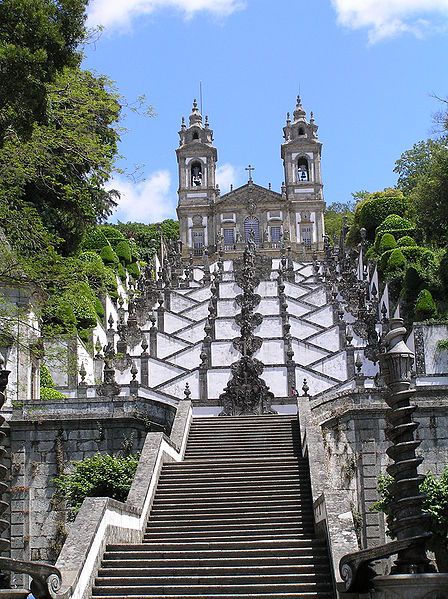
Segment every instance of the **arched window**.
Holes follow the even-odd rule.
[[[309,166],[308,161],[306,158],[302,157],[298,159],[297,168],[297,178],[298,182],[304,182],[309,181]]]
[[[253,231],[255,241],[258,245],[260,242],[260,233],[259,220],[255,217],[247,217],[244,222],[244,226],[245,238],[246,242],[249,241],[251,231]]]
[[[192,163],[191,168],[191,186],[200,186],[202,185],[203,177],[202,166],[201,162],[197,161],[196,161]]]
[[[305,131],[303,127],[300,127],[298,131],[298,134],[301,136],[305,135]]]
[[[193,140],[197,140],[199,139],[199,135],[197,131],[193,133]]]

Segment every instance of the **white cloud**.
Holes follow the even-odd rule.
[[[208,12],[219,17],[224,17],[244,7],[243,1],[237,0],[93,0],[90,6],[89,15],[89,21],[90,25],[102,25],[106,27],[129,27],[133,19],[139,16],[153,13],[154,11],[162,9],[174,9],[178,11],[188,18],[192,17],[195,13],[203,11]]]
[[[125,222],[132,221],[148,223],[159,222],[167,218],[176,218],[175,211],[177,200],[175,192],[171,192],[171,182],[170,173],[164,169],[153,173],[144,181],[133,183],[127,179],[118,177],[110,181],[108,185],[108,189],[117,189],[122,196],[118,202],[118,208],[110,220]]]
[[[448,25],[448,0],[331,0],[337,14],[339,23],[352,29],[358,29],[367,28],[369,33],[369,40],[373,43],[388,37],[393,37],[408,32],[420,37],[431,31],[443,29]]]
[[[236,187],[240,184],[241,178],[241,173],[236,167],[229,163],[226,163],[216,168],[216,182],[219,186],[222,194],[228,193],[230,189],[230,185]]]

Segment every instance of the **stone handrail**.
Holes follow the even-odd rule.
[[[346,588],[339,570],[339,560],[346,554],[358,551],[358,544],[349,499],[346,490],[332,488],[325,468],[326,458],[321,431],[319,426],[313,422],[309,399],[301,396],[298,400],[298,409],[301,443],[303,455],[308,457],[309,461],[315,523],[317,533],[327,538],[335,587],[338,591]]]
[[[62,583],[59,590],[49,589],[50,595],[55,599],[85,599],[90,596],[90,592],[99,568],[106,545],[112,543],[137,543],[141,542],[153,500],[161,467],[165,461],[181,461],[184,455],[192,414],[191,402],[183,400],[179,403],[169,439],[162,433],[148,433],[146,437],[135,476],[127,499],[124,503],[107,498],[86,498],[83,503],[62,549],[56,564],[62,575]]]

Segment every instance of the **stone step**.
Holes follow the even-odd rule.
[[[199,585],[212,587],[218,585],[223,586],[246,585],[279,584],[277,585],[295,583],[304,586],[309,584],[323,588],[327,587],[329,583],[328,570],[325,574],[321,574],[318,581],[315,572],[276,573],[242,574],[222,574],[214,575],[213,573],[201,575],[183,575],[179,578],[174,575],[168,577],[159,575],[145,577],[139,574],[135,576],[130,575],[118,576],[99,576],[97,579],[98,586],[120,586],[125,587],[129,586],[133,587],[140,586],[152,587],[158,585],[163,586],[167,585],[172,586],[184,585],[193,586]]]
[[[236,563],[232,565],[222,561],[215,565],[196,564],[179,566],[170,565],[168,561],[159,566],[153,564],[144,566],[143,564],[133,567],[121,564],[113,564],[109,567],[102,566],[98,573],[98,578],[111,578],[115,577],[128,578],[164,577],[169,576],[177,577],[198,576],[235,576],[247,575],[251,576],[258,575],[278,575],[282,574],[297,575],[307,574],[312,575],[317,574],[321,576],[329,574],[328,565],[323,560],[319,563],[297,564],[296,562],[283,565],[279,564],[249,564],[243,565]]]
[[[289,599],[334,599],[334,594],[330,591],[326,592],[318,591],[306,592],[302,591],[294,592],[275,592],[259,593],[253,594],[249,592],[245,592],[241,594],[233,592],[225,593],[225,590],[221,590],[218,594],[205,594],[202,591],[200,595],[201,599]],[[125,599],[132,596],[132,599],[179,599],[183,595],[167,593],[159,595],[151,593],[152,594],[127,595],[119,593],[121,599]],[[101,594],[102,599],[116,599],[117,595],[113,595]]]
[[[314,553],[300,556],[293,555],[284,557],[276,555],[269,556],[229,557],[201,558],[177,557],[169,556],[165,559],[139,559],[135,560],[118,557],[114,559],[107,557],[103,560],[102,569],[106,571],[117,572],[122,568],[129,570],[136,569],[140,571],[149,570],[156,568],[158,572],[165,570],[184,569],[189,572],[193,568],[202,568],[207,569],[216,568],[227,569],[231,572],[246,568],[281,568],[286,567],[294,570],[308,567],[312,568],[329,567],[326,553],[319,556]]]
[[[230,522],[233,519],[238,520],[243,519],[248,520],[256,519],[287,518],[296,517],[299,512],[312,511],[311,505],[303,507],[299,506],[286,507],[279,505],[277,509],[263,510],[261,505],[258,510],[241,507],[236,512],[234,507],[227,507],[227,510],[223,510],[219,507],[215,508],[203,509],[202,506],[197,509],[193,508],[174,511],[170,509],[161,510],[160,508],[154,509],[151,513],[150,521],[157,521],[166,520],[169,515],[169,521],[197,520],[206,518],[207,520],[211,518]]]
[[[172,474],[162,473],[159,478],[159,484],[169,484],[186,483],[193,484],[198,483],[202,484],[226,481],[229,485],[246,480],[249,482],[258,481],[289,480],[295,482],[309,479],[309,474],[305,471],[297,471],[293,472],[287,471],[281,471],[277,472],[273,471],[267,472],[263,471],[254,471],[244,474],[243,472],[221,473],[210,472],[193,475],[189,473],[184,475],[180,473]]]
[[[158,542],[162,543],[171,541],[175,539],[179,542],[199,540],[198,542],[205,541],[212,541],[223,542],[237,540],[243,541],[260,540],[293,539],[303,537],[303,538],[311,536],[312,532],[311,527],[307,528],[297,527],[282,527],[280,528],[265,530],[252,530],[237,532],[236,531],[231,534],[226,534],[226,530],[188,531],[176,531],[159,533],[150,531],[144,534],[144,540],[148,542]]]
[[[212,471],[216,474],[223,474],[237,472],[257,472],[261,470],[265,472],[287,472],[308,471],[308,465],[307,461],[292,460],[285,463],[279,463],[275,461],[271,462],[261,463],[257,462],[252,464],[250,463],[242,464],[226,463],[215,465]],[[201,464],[195,463],[189,463],[185,461],[179,464],[167,463],[163,465],[162,475],[182,473],[188,474],[197,475],[210,471],[210,463]]]
[[[190,551],[193,556],[201,553],[215,553],[224,557],[228,556],[235,557],[235,550],[238,550],[238,555],[296,555],[312,551],[325,550],[325,545],[323,541],[309,536],[305,536],[301,538],[285,539],[271,539],[265,540],[255,539],[251,541],[220,540],[216,542],[208,540],[204,542],[184,542],[180,550],[178,543],[169,542],[162,544],[155,549],[146,543],[110,545],[107,548],[107,554],[137,554],[142,557],[151,554],[162,555],[176,553],[185,554]]]
[[[201,483],[200,481],[191,482],[187,481],[175,484],[171,482],[161,482],[158,487],[160,492],[168,492],[175,493],[183,490],[193,492],[203,490],[211,491],[222,490],[222,492],[244,490],[248,491],[252,490],[269,489],[280,492],[284,491],[289,492],[295,491],[298,493],[308,491],[309,487],[309,480],[301,480],[291,481],[287,479],[275,479],[271,480],[256,480],[236,482],[234,481],[230,484],[226,486],[225,481],[210,481]]]
[[[245,455],[236,460],[237,459],[220,458],[219,456],[213,457],[209,457],[205,456],[201,458],[197,458],[191,459],[185,458],[181,465],[187,467],[202,467],[206,466],[210,467],[214,465],[218,467],[227,466],[239,467],[247,464],[252,466],[257,465],[260,467],[270,464],[299,464],[303,458],[297,455],[283,456],[282,457],[280,462],[277,457],[265,456],[249,456]]]
[[[331,592],[331,586],[329,582],[325,582],[319,583],[315,582],[271,583],[266,582],[261,584],[234,584],[217,585],[210,581],[210,585],[203,585],[199,584],[191,585],[174,584],[145,586],[141,585],[117,586],[95,586],[93,590],[93,596],[102,596],[106,595],[123,597],[128,595],[132,596],[137,595],[147,594],[155,595],[159,594],[164,595],[168,594],[173,595],[199,596],[203,598],[208,595],[213,596],[221,594],[233,596],[239,593],[247,597],[248,594],[271,593],[283,593],[287,592],[291,593],[295,593],[302,598],[304,593],[319,593],[319,598],[321,592]]]
[[[264,492],[260,491],[256,493],[249,494],[240,492],[236,492],[231,495],[226,493],[225,496],[220,493],[206,493],[186,495],[179,493],[175,495],[165,495],[154,500],[153,507],[156,513],[165,512],[171,509],[173,514],[180,510],[184,513],[200,510],[205,512],[216,510],[222,511],[231,510],[236,513],[240,511],[253,510],[277,511],[279,509],[292,510],[312,508],[312,501],[309,497],[301,498],[297,493],[293,492],[287,494],[283,493],[279,498],[279,494],[269,490]]]
[[[161,533],[165,532],[170,533],[174,529],[181,533],[189,531],[208,531],[212,530],[219,531],[235,531],[240,532],[254,530],[255,532],[283,528],[286,530],[292,528],[300,528],[308,526],[315,521],[311,515],[306,516],[300,515],[281,518],[256,518],[250,519],[242,518],[238,519],[233,522],[214,518],[205,520],[203,519],[171,522],[166,520],[150,521],[146,529],[147,533]]]

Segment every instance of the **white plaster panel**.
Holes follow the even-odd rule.
[[[309,306],[305,306],[300,302],[289,297],[287,299],[288,306],[288,310],[289,314],[298,317],[302,316],[310,312],[310,308]]]
[[[284,397],[288,396],[287,381],[287,371],[286,367],[266,367],[262,373],[261,377],[266,383],[270,390],[274,395],[274,397]]]
[[[171,293],[171,311],[177,313],[192,307],[196,306],[196,302],[178,293]]]
[[[259,295],[264,298],[271,297],[277,297],[278,293],[277,287],[277,283],[273,281],[262,281],[257,287],[255,291]]]
[[[311,277],[313,274],[313,268],[312,263],[299,263],[297,266],[300,274],[305,277]]]
[[[205,337],[204,326],[204,322],[200,322],[189,327],[183,331],[178,333],[178,336],[183,339],[192,343],[196,343],[201,340]]]
[[[309,288],[303,287],[299,284],[289,283],[291,282],[285,282],[285,294],[290,297],[293,298],[297,298],[309,293]]]
[[[219,294],[222,299],[229,298],[233,299],[237,295],[241,293],[240,287],[234,282],[221,282],[220,285],[220,289]]]
[[[240,310],[238,306],[235,301],[231,300],[224,301],[219,299],[217,307],[217,317],[234,317]]]
[[[190,388],[191,394],[191,399],[199,399],[199,385],[198,370],[194,371],[186,374],[175,381],[171,383],[168,383],[160,387],[163,392],[178,398],[180,399],[185,397],[184,392],[186,384],[187,382]]]
[[[77,341],[77,359],[78,371],[83,363],[86,373],[85,382],[90,385],[94,385],[94,364],[93,359],[85,347],[79,339]],[[78,381],[79,382],[82,380],[78,372]]]
[[[216,339],[233,339],[240,335],[240,329],[234,320],[234,319],[227,318],[225,319],[217,319],[215,322],[215,333]]]
[[[326,295],[325,291],[321,286],[311,292],[309,295],[303,298],[305,301],[317,307],[321,307],[326,305],[327,303]]]
[[[306,379],[309,386],[309,394],[313,396],[334,386],[334,384],[323,377],[318,373],[311,372],[296,366],[296,375],[297,385],[300,390],[303,380]]]
[[[157,357],[164,358],[184,348],[188,347],[188,344],[181,341],[173,338],[163,333],[159,332],[157,336]]]
[[[306,323],[301,320],[294,317],[290,317],[290,321],[291,327],[290,331],[292,336],[300,339],[304,339],[316,333],[319,329],[315,325]]]
[[[174,333],[179,330],[191,324],[191,321],[186,318],[173,314],[170,312],[165,312],[164,319],[164,331],[169,334],[170,333]]]
[[[328,355],[328,352],[323,349],[317,348],[305,342],[300,342],[293,339],[294,360],[299,364],[303,365],[307,365],[316,361]]]
[[[280,364],[284,363],[284,341],[281,339],[274,340],[264,340],[262,345],[260,349],[255,353],[255,358],[261,361],[265,364]]]
[[[215,369],[208,371],[207,375],[208,391],[209,397],[212,399],[217,399],[223,392],[231,376],[231,372],[229,368],[225,369]]]
[[[205,319],[208,315],[208,301],[201,304],[191,308],[185,311],[183,315],[195,321]]]
[[[241,355],[233,346],[232,342],[214,342],[211,347],[212,361],[212,367],[219,367],[228,366],[239,359]]]
[[[158,361],[153,359],[149,359],[149,386],[154,387],[158,386],[160,384],[170,380],[183,373],[184,371],[180,368],[170,363]]]
[[[259,306],[257,306],[256,311],[264,315],[278,315],[280,310],[279,305],[279,298],[263,298],[260,302]]]
[[[222,279],[225,283],[226,282],[234,281],[234,274],[231,272],[224,272],[222,275]]]
[[[224,272],[233,272],[233,261],[231,260],[224,260],[223,263]]]
[[[199,366],[200,360],[201,344],[197,344],[194,346],[186,349],[175,356],[169,358],[170,362],[177,365],[190,370],[194,368]]]
[[[279,316],[269,316],[264,318],[260,326],[255,329],[255,335],[265,338],[268,337],[283,337],[282,326],[282,322]]]
[[[347,369],[346,352],[342,350],[341,352],[318,363],[313,365],[312,368],[317,371],[337,379],[343,381],[347,379]]]
[[[313,337],[310,341],[316,345],[321,346],[331,352],[335,352],[339,350],[339,331],[337,326],[332,328],[317,335]]]
[[[210,298],[211,296],[210,287],[208,286],[206,287],[202,287],[195,290],[191,293],[190,292],[189,297],[193,298],[199,302],[201,302]]]
[[[194,267],[196,268],[193,268],[193,279],[196,281],[200,281],[202,280],[204,275],[204,271],[202,269],[198,268]]]
[[[333,319],[333,311],[331,306],[326,306],[319,310],[314,313],[307,316],[307,320],[315,323],[325,327],[330,327],[334,324]]]
[[[448,325],[439,324],[435,325],[427,325],[422,327],[423,338],[425,351],[425,356],[426,374],[444,374],[448,373],[448,350],[442,349],[438,349],[437,345],[439,341],[448,339]]]

